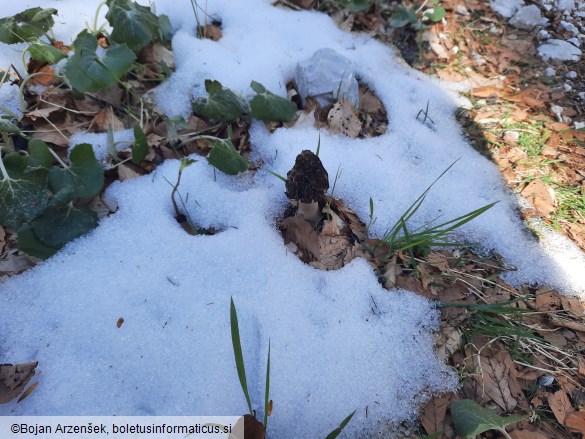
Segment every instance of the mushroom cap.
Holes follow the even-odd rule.
[[[303,150],[296,158],[295,165],[287,174],[286,190],[285,194],[290,199],[294,199],[304,203],[319,202],[320,204],[329,187],[328,174],[318,156],[308,150]]]

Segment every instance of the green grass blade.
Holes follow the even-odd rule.
[[[274,176],[278,178],[284,182],[287,183],[288,180],[284,177],[279,174],[267,169],[264,170],[267,172],[268,172]]]
[[[233,298],[231,298],[230,311],[230,320],[232,341],[236,365],[239,378],[248,406],[251,416],[253,413],[247,383],[240,338],[237,314]]]
[[[356,412],[357,411],[354,411],[343,420],[339,426],[330,433],[327,435],[325,439],[335,439],[342,431],[349,422]]]
[[[264,425],[266,431],[267,426],[269,398],[270,376],[270,351],[271,347],[270,345],[270,341],[269,339],[269,344],[267,364],[266,381],[265,393],[264,416]]]
[[[315,154],[318,158],[320,151],[320,146],[321,142],[320,133],[320,129],[318,132],[318,142],[316,152]]]

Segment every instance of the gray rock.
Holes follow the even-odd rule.
[[[344,57],[331,49],[320,49],[314,53],[312,57],[307,60],[298,63],[295,72],[295,80],[304,105],[306,97],[314,97],[322,107],[333,103],[338,100],[343,99],[347,100],[355,105],[358,101],[358,83],[355,77],[354,71],[354,67],[350,60]]]
[[[577,77],[577,73],[574,71],[570,71],[565,74],[565,76],[566,78],[571,79],[575,79]]]
[[[566,41],[568,42],[576,46],[576,47],[580,47],[582,43],[580,39],[578,38],[571,38]]]
[[[557,11],[567,11],[567,12],[571,11],[576,8],[575,7],[575,1],[573,0],[558,0],[556,7]]]
[[[579,34],[579,31],[575,25],[569,22],[565,21],[560,21],[559,26],[560,29],[568,32],[575,36]]]
[[[519,9],[514,16],[510,19],[509,24],[520,29],[531,30],[542,23],[543,19],[541,15],[540,9],[535,5],[531,5],[529,6],[525,6]]]
[[[538,49],[538,53],[540,57],[546,60],[559,61],[578,61],[580,58],[582,53],[580,49],[565,41],[556,39],[551,39],[540,45]]]
[[[557,74],[556,73],[555,69],[551,67],[547,67],[544,72],[545,76],[548,77],[553,77]]]
[[[506,18],[512,17],[520,8],[524,6],[524,0],[490,0],[490,5],[493,10],[500,15]]]

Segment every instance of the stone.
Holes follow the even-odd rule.
[[[559,11],[564,11],[569,12],[575,9],[575,0],[558,0],[557,2],[556,9]]]
[[[524,6],[524,0],[490,0],[490,5],[493,10],[500,15],[506,18],[512,17],[520,8]]]
[[[527,30],[531,30],[536,27],[542,24],[543,18],[541,14],[540,9],[535,5],[531,5],[529,6],[525,6],[520,8],[512,18],[510,19],[509,24],[520,29]]]
[[[579,31],[575,25],[569,22],[565,21],[560,21],[559,26],[559,27],[562,31],[566,31],[570,33],[571,33],[571,35],[575,36],[579,34]]]
[[[358,103],[359,96],[358,91],[358,83],[354,73],[354,67],[350,60],[331,49],[320,49],[314,53],[312,57],[307,60],[298,63],[295,72],[295,80],[304,105],[306,97],[314,97],[321,106],[325,106],[332,104],[341,99],[345,99],[355,105]]]
[[[539,56],[545,60],[560,61],[579,61],[582,54],[581,50],[570,43],[562,40],[554,39],[550,39],[539,46],[538,51]]]
[[[577,77],[577,73],[574,71],[570,71],[565,74],[565,76],[566,78],[571,79],[575,79]]]
[[[544,75],[547,77],[553,77],[557,74],[556,73],[555,69],[551,67],[547,67],[544,72]]]

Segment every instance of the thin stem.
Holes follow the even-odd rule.
[[[57,154],[50,148],[48,148],[50,153],[61,166],[66,169],[69,169],[69,166],[65,164]]]
[[[99,13],[100,12],[102,7],[106,4],[106,0],[103,0],[98,6],[96,12],[94,16],[93,27],[93,32],[94,34],[98,33],[97,24]]]
[[[26,104],[24,100],[24,88],[28,81],[35,77],[41,76],[43,75],[48,76],[46,75],[51,76],[60,79],[64,79],[64,77],[48,72],[38,72],[30,75],[22,81],[20,86],[19,89],[19,100],[22,112],[26,112]]]

